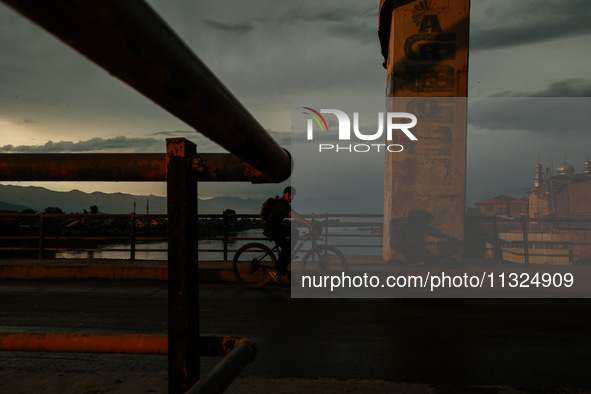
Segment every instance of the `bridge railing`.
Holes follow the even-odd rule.
[[[166,259],[167,245],[167,214],[33,214],[0,212],[0,256],[45,258],[58,256],[64,258],[107,258],[136,260],[141,253],[141,258],[153,260]],[[477,216],[465,216],[464,257],[488,258],[521,263],[538,263],[567,264],[579,261],[591,255],[591,218],[516,218]],[[207,248],[204,242],[199,242],[200,261],[230,261],[239,247],[249,241],[265,241],[262,231],[262,222],[257,214],[199,214],[198,221],[201,232],[198,240],[209,242]],[[382,214],[348,214],[324,213],[303,215],[322,223],[322,242],[343,249],[348,254],[362,255],[369,254],[381,254],[383,230]]]
[[[44,213],[30,214],[13,212],[15,213],[0,213],[0,253],[13,257],[36,256],[40,259],[57,256],[79,258],[86,252],[85,258],[99,257],[104,258],[122,258],[135,260],[140,252],[148,259],[153,260],[166,259],[167,245],[167,214],[56,214]],[[199,246],[200,260],[230,261],[240,244],[250,241],[264,241],[268,239],[262,235],[262,222],[257,214],[200,214],[197,219],[202,234],[198,237],[199,241],[212,241],[218,243],[211,247]],[[303,216],[320,222],[323,228],[322,235],[324,243],[339,247],[359,249],[361,254],[368,248],[379,249],[382,245],[382,214],[342,214],[326,213]],[[247,231],[252,234],[243,234]]]
[[[530,218],[523,216],[519,218],[488,216],[466,216],[465,221],[466,236],[464,241],[465,245],[464,254],[473,257],[484,257],[524,264],[536,263],[551,264],[577,264],[587,260],[591,264],[591,217],[558,217]]]

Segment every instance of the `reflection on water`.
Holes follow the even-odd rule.
[[[358,237],[346,235],[371,235],[371,230],[349,229],[338,228],[340,229],[332,229],[328,237],[328,244],[337,245],[345,255],[374,255],[378,256],[382,254],[381,237]],[[56,258],[77,259],[93,258],[98,259],[130,259],[130,243],[120,243],[118,244],[101,244],[97,248],[114,249],[121,249],[117,251],[69,251],[56,253]],[[167,242],[155,242],[151,243],[136,243],[135,260],[167,260]],[[223,259],[224,244],[222,240],[198,240],[198,246],[200,250],[199,259],[203,261],[218,261]],[[236,250],[246,243],[259,242],[272,247],[273,243],[265,240],[240,239],[228,241],[228,250]],[[242,231],[230,237],[236,238],[263,238],[261,229]],[[228,252],[228,258],[232,260],[233,252]],[[364,245],[364,247],[354,247],[349,245]],[[217,253],[211,250],[218,250]]]
[[[323,237],[322,243],[326,240],[329,245],[337,246],[341,251],[345,255],[353,256],[357,255],[370,256],[382,256],[382,235],[371,228],[347,227],[335,227],[330,229],[328,237]]]
[[[118,244],[101,244],[97,248],[112,249],[120,249],[120,251],[69,251],[56,253],[56,258],[79,259],[93,258],[100,259],[130,259],[130,243],[120,243]],[[167,242],[136,243],[135,260],[167,260]],[[198,240],[198,246],[200,250],[208,250],[199,252],[199,259],[203,261],[218,261],[223,259],[223,254],[224,244],[222,240]],[[261,230],[247,230],[231,236],[237,238],[258,238],[263,236]],[[229,240],[227,249],[234,250],[247,243],[256,241],[250,240]],[[258,241],[259,242],[271,245],[265,240]],[[229,253],[229,259],[233,257],[233,253]],[[217,252],[209,250],[218,250]]]

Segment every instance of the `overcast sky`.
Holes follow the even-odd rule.
[[[264,126],[283,144],[289,143],[291,98],[298,97],[377,97],[384,95],[386,78],[377,37],[379,1],[338,0],[310,1],[259,0],[255,1],[221,0],[148,0],[150,4]],[[0,2],[0,152],[164,152],[164,137],[183,136],[198,142],[201,152],[220,151],[217,147],[172,116]],[[470,42],[469,97],[513,96],[591,97],[591,1],[585,0],[472,0]],[[504,193],[520,197],[523,189],[532,186],[533,168],[539,152],[543,164],[562,163],[564,153],[580,173],[586,150],[591,150],[590,124],[587,130],[510,130],[492,125],[480,125],[468,130],[468,203]],[[59,190],[75,189],[165,195],[164,184],[87,183],[83,184],[43,183],[44,187]],[[200,184],[200,196],[231,195],[259,197],[275,192],[276,186],[253,186],[241,184]]]

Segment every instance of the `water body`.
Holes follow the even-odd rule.
[[[345,255],[367,255],[378,256],[382,254],[381,235],[373,233],[370,229],[347,228],[331,228],[328,238],[329,245],[337,245]],[[120,251],[68,251],[56,253],[56,258],[73,259],[85,259],[89,258],[104,259],[130,259],[130,243],[121,243],[119,244],[102,244],[97,248],[114,249],[120,249]],[[138,243],[136,245],[135,260],[167,260],[167,242]],[[199,251],[199,259],[203,261],[218,261],[223,260],[223,254],[224,244],[222,240],[198,240]],[[228,250],[236,250],[247,243],[254,242],[260,242],[273,248],[273,243],[265,240],[255,240],[251,238],[263,238],[262,232],[259,228],[233,234],[230,238],[248,238],[228,241]],[[228,259],[232,258],[234,252],[228,252]],[[364,245],[362,247],[349,245]]]

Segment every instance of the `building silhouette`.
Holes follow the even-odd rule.
[[[541,264],[586,264],[591,263],[591,196],[591,163],[587,154],[587,159],[584,163],[584,169],[582,173],[576,173],[575,167],[566,160],[554,170],[551,165],[544,171],[539,159],[534,170],[533,187],[524,191],[529,194],[529,215],[525,224],[527,232],[517,229],[509,232],[499,233],[499,239],[503,241],[503,259],[523,264],[524,258],[520,252],[526,245],[529,250],[529,262]],[[524,245],[524,237],[527,233],[527,243]]]
[[[481,213],[487,216],[505,216],[519,218],[523,215],[527,215],[529,206],[527,197],[515,198],[505,195],[500,195],[491,199],[483,200],[475,203]]]
[[[525,191],[529,196],[529,218],[591,218],[591,163],[587,153],[587,158],[584,164],[584,169],[582,173],[577,174],[574,166],[566,161],[556,168],[556,175],[550,167],[544,172],[540,163],[536,164],[534,175],[534,187]]]

